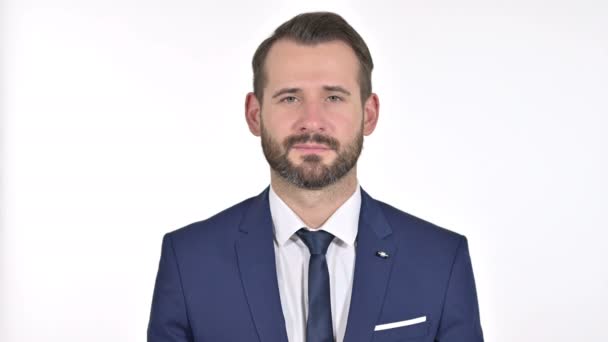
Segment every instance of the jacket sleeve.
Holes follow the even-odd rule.
[[[193,339],[188,319],[186,304],[181,281],[181,277],[178,263],[170,234],[167,234],[163,237],[160,261],[154,289],[149,322],[147,330],[147,342],[193,342]]]
[[[444,305],[436,337],[436,342],[483,342],[483,337],[474,278],[468,247],[467,239],[463,236],[460,242],[455,255],[444,301]]]

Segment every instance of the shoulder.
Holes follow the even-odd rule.
[[[450,254],[455,252],[461,244],[466,243],[466,237],[456,232],[440,226],[406,212],[386,203],[376,200],[389,225],[397,241],[402,244],[407,244],[408,248],[412,248],[421,252],[425,251],[430,252],[437,253],[441,252]]]
[[[255,197],[250,197],[206,219],[192,223],[180,228],[174,230],[166,234],[175,244],[186,245],[191,245],[212,244],[217,243],[223,240],[231,240],[238,232],[238,228],[244,216]]]

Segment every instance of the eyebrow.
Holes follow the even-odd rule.
[[[272,98],[275,98],[280,96],[284,94],[292,94],[297,93],[302,91],[302,89],[300,88],[282,88],[273,94]],[[342,93],[349,96],[352,94],[342,86],[332,86],[326,85],[322,87],[326,91],[333,91]]]

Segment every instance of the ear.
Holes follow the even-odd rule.
[[[261,136],[261,107],[259,102],[253,92],[249,92],[246,96],[245,107],[245,114],[247,123],[252,134],[256,136]]]
[[[363,134],[366,136],[370,135],[375,129],[378,120],[379,114],[379,99],[376,93],[371,93],[371,94],[364,104],[363,112],[364,116],[363,120]]]

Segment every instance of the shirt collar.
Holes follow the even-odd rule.
[[[356,190],[326,221],[319,229],[325,230],[344,242],[349,245],[353,245],[357,235],[361,202],[361,195],[359,183],[357,183]],[[275,239],[279,245],[283,245],[301,228],[306,226],[296,213],[277,195],[271,184],[269,194],[269,204],[274,228],[273,228]]]

